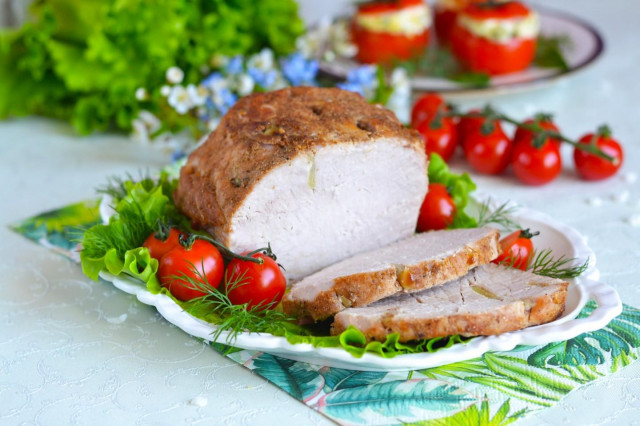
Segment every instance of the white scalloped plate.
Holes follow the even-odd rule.
[[[235,341],[227,341],[229,335],[223,331],[219,340],[244,349],[264,351],[279,356],[309,363],[356,370],[381,371],[401,371],[428,368],[477,357],[488,351],[508,351],[519,345],[538,345],[570,339],[580,334],[602,328],[622,312],[622,303],[616,291],[611,287],[598,281],[599,274],[595,266],[595,255],[578,232],[572,228],[556,221],[547,215],[529,209],[519,208],[514,216],[523,226],[542,231],[535,241],[537,249],[551,249],[554,255],[584,260],[589,259],[589,267],[582,277],[570,282],[565,311],[561,317],[550,323],[500,335],[476,338],[465,344],[458,344],[434,353],[400,355],[393,358],[384,358],[368,353],[357,359],[341,348],[315,348],[309,344],[289,344],[285,338],[263,333],[240,333]],[[124,276],[115,276],[103,271],[100,276],[124,292],[134,295],[143,303],[154,306],[165,319],[193,336],[209,340],[217,327],[198,319],[183,311],[179,305],[166,295],[150,293],[139,280]],[[589,299],[594,299],[598,306],[587,318],[575,319]]]

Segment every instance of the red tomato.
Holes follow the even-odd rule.
[[[500,255],[494,260],[492,262],[496,264],[505,264],[522,270],[526,270],[530,259],[533,255],[533,245],[531,239],[534,236],[539,234],[537,233],[531,233],[528,228],[525,230],[519,230],[512,233],[507,236],[500,241],[501,251]]]
[[[417,231],[422,232],[432,230],[444,229],[453,222],[456,212],[456,207],[453,200],[449,194],[445,185],[438,183],[431,183],[424,201],[421,207],[417,225]]]
[[[502,129],[500,123],[496,121],[492,132],[486,135],[482,131],[481,127],[476,129],[468,134],[463,142],[465,156],[470,164],[476,171],[486,174],[500,174],[505,170],[509,163],[511,157],[512,143]]]
[[[557,177],[562,168],[562,162],[559,150],[551,141],[546,140],[543,146],[539,148],[533,147],[533,135],[529,134],[522,137],[520,141],[514,144],[511,163],[516,177],[526,184],[531,185],[542,185],[548,183]]]
[[[413,105],[411,113],[411,124],[415,129],[417,125],[428,119],[432,118],[440,111],[448,111],[448,108],[443,98],[435,93],[428,93],[421,96]]]
[[[226,278],[227,294],[231,302],[235,305],[248,304],[248,308],[252,308],[258,306],[262,309],[272,309],[281,301],[286,289],[286,280],[278,264],[270,257],[262,253],[256,253],[250,257],[263,259],[263,263],[259,264],[248,261],[233,259],[226,268]],[[229,283],[240,280],[238,284],[229,287]]]
[[[545,114],[540,114],[533,118],[524,121],[525,124],[534,124],[540,126],[542,129],[555,132],[560,133],[559,129],[552,120],[552,116]],[[528,142],[534,138],[534,132],[522,127],[518,127],[513,139],[514,145],[516,145],[522,141]],[[561,141],[554,138],[549,138],[550,141],[559,149],[561,145]]]
[[[470,70],[478,72],[485,72],[491,75],[499,75],[523,70],[531,64],[535,55],[537,42],[536,38],[514,38],[505,42],[496,42],[473,33],[461,25],[459,17],[451,32],[450,40],[452,52],[461,63]],[[504,2],[491,7],[470,4],[459,15],[473,20],[522,18],[531,13],[527,7],[518,2]]]
[[[482,125],[486,120],[485,118],[480,116],[476,117],[470,116],[465,116],[460,118],[457,127],[458,142],[464,149],[464,142],[468,134],[474,133],[480,129]],[[473,109],[466,114],[479,114],[482,112],[478,109]]]
[[[437,94],[430,93],[424,95],[417,100],[412,109],[412,125],[422,136],[425,141],[425,148],[428,155],[434,152],[438,154],[446,161],[450,159],[455,151],[457,143],[457,132],[454,118],[441,115],[449,110],[443,99]]]
[[[178,299],[185,301],[207,295],[199,286],[208,286],[217,288],[220,284],[224,273],[224,260],[216,247],[207,241],[196,239],[190,247],[186,248],[179,244],[165,254],[160,260],[157,274],[162,286],[168,288],[172,295]],[[187,278],[201,283],[197,286],[191,283],[185,278]],[[206,283],[200,278],[198,274],[206,278]]]
[[[458,14],[457,10],[450,9],[446,8],[439,4],[434,5],[434,26],[438,42],[443,45],[448,44],[451,36],[451,32],[456,20]]]
[[[425,120],[415,128],[422,136],[425,141],[425,148],[427,155],[435,152],[442,157],[445,162],[449,161],[455,152],[457,145],[456,127],[451,117],[443,117],[438,119]]]
[[[168,235],[164,236],[162,235],[164,230],[151,234],[145,241],[142,246],[147,248],[152,258],[159,260],[170,250],[179,244],[179,237],[182,233],[174,228],[168,229]]]
[[[601,180],[612,176],[618,171],[622,164],[624,157],[622,147],[616,140],[611,137],[611,132],[606,126],[602,126],[596,134],[585,134],[578,142],[582,144],[592,144],[609,156],[613,157],[614,161],[612,162],[587,152],[577,149],[574,150],[574,159],[578,173],[584,180]]]
[[[357,18],[362,15],[391,14],[406,8],[421,5],[427,7],[422,0],[400,0],[393,2],[370,2],[358,6],[358,11],[351,27],[351,38],[358,48],[357,60],[362,63],[389,63],[399,59],[407,59],[421,54],[428,45],[429,37],[429,28],[425,28],[423,32],[415,35],[406,35],[383,31],[373,31],[357,24]]]

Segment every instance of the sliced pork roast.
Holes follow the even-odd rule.
[[[454,281],[416,293],[402,293],[371,304],[365,307],[347,309],[337,314],[331,330],[332,334],[339,334],[351,324],[363,332],[369,340],[383,341],[390,333],[398,333],[402,342],[414,340],[459,334],[464,336],[493,335],[549,322],[561,315],[564,310],[568,283],[561,280],[539,276],[532,273],[493,264],[488,264],[474,269],[467,275]]]
[[[283,297],[283,308],[285,312],[302,319],[309,317],[316,321],[327,318],[348,307],[363,306],[399,292],[413,292],[441,284],[464,275],[472,268],[489,262],[499,255],[499,232],[492,228],[464,229],[434,231],[418,234],[379,249],[357,255],[330,266],[295,283],[290,292]]]
[[[420,207],[427,190],[427,161],[422,138],[414,131],[404,127],[391,112],[378,105],[370,105],[358,94],[332,88],[295,87],[267,93],[254,94],[241,99],[231,108],[205,143],[194,151],[181,171],[178,187],[174,195],[177,204],[197,228],[205,229],[221,242],[236,252],[250,251],[270,243],[288,277],[295,280],[352,255],[379,247],[411,235],[414,231]]]

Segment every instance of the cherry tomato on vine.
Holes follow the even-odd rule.
[[[424,201],[421,207],[417,225],[417,231],[422,232],[430,230],[435,230],[444,229],[453,222],[456,212],[456,207],[453,200],[449,194],[445,185],[438,183],[431,183]]]
[[[260,264],[245,260],[233,259],[227,267],[225,276],[227,296],[234,305],[248,304],[248,308],[272,309],[281,301],[286,289],[286,279],[279,266],[274,259],[263,253],[254,253],[250,257],[263,259],[264,263]]]
[[[560,153],[557,146],[547,139],[542,146],[538,148],[534,146],[532,133],[522,137],[520,141],[514,144],[511,163],[515,174],[518,179],[524,183],[530,185],[543,185],[550,182],[556,178],[561,171],[562,167],[562,162]]]
[[[528,228],[524,230],[518,230],[501,239],[500,243],[501,249],[500,255],[492,261],[492,263],[499,264],[505,264],[522,270],[526,270],[530,259],[533,255],[534,251],[533,245],[531,239],[534,236],[539,234],[539,232],[532,233]]]
[[[588,152],[577,149],[574,150],[574,160],[578,174],[585,180],[601,180],[612,176],[618,171],[622,164],[624,157],[622,147],[616,140],[612,138],[610,129],[606,126],[601,126],[595,134],[591,133],[585,135],[577,141],[581,144],[592,145],[598,148],[603,152],[613,158],[613,162],[606,160]]]
[[[174,228],[166,229],[168,228],[162,228],[157,232],[152,233],[145,241],[142,246],[147,248],[152,258],[159,260],[170,250],[179,244],[179,238],[182,233]]]
[[[456,127],[452,119],[448,117],[423,120],[415,129],[421,134],[425,142],[425,148],[427,155],[435,152],[442,157],[445,162],[449,161],[455,152],[457,145]]]
[[[540,126],[542,129],[555,132],[560,133],[559,129],[552,119],[551,115],[547,114],[540,114],[535,117],[524,121],[525,124],[532,124]],[[521,142],[527,142],[534,139],[535,135],[533,131],[526,129],[522,127],[518,127],[513,138],[514,146]],[[561,145],[561,141],[554,138],[547,139],[550,141],[559,149]]]
[[[457,131],[455,122],[453,117],[443,115],[450,110],[443,99],[438,94],[428,93],[419,98],[414,105],[412,111],[412,125],[422,136],[425,141],[425,150],[428,155],[434,152],[438,154],[447,162],[455,152],[457,141]]]
[[[439,110],[448,110],[444,99],[436,93],[426,93],[419,98],[413,105],[411,113],[411,124],[414,128],[422,122],[435,116]]]
[[[197,239],[188,247],[179,244],[165,254],[160,260],[157,275],[162,286],[166,287],[176,299],[184,301],[207,295],[202,287],[208,286],[218,288],[224,273],[224,260],[216,247],[207,241]],[[206,278],[206,283],[202,278]],[[189,281],[197,282],[197,284]]]
[[[503,130],[499,122],[495,121],[491,132],[487,134],[484,133],[482,127],[471,130],[467,135],[463,143],[465,156],[470,164],[476,171],[486,174],[500,174],[505,170],[509,163],[511,157],[512,143]]]
[[[457,125],[458,144],[464,148],[464,142],[468,134],[478,131],[486,120],[487,119],[481,116],[474,117],[473,114],[481,114],[481,110],[477,109],[471,109],[467,114],[469,115],[461,117]]]

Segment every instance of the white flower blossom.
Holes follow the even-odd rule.
[[[142,110],[139,112],[138,119],[147,127],[148,131],[152,134],[158,131],[162,126],[161,120],[152,113],[146,110]]]
[[[171,92],[168,97],[168,101],[169,105],[173,107],[179,114],[184,114],[188,112],[193,106],[192,100],[190,95],[188,91],[184,87],[180,85],[175,85],[171,90]]]
[[[135,141],[142,144],[149,144],[150,142],[149,132],[146,125],[142,120],[138,119],[134,119],[132,122],[133,131],[130,137]]]
[[[141,87],[137,89],[135,93],[135,96],[138,101],[143,101],[148,99],[149,95],[146,89],[142,87]]]
[[[343,20],[339,20],[332,24],[330,19],[322,19],[317,26],[296,40],[296,47],[304,56],[307,59],[315,58],[321,55],[325,61],[333,61],[338,56],[350,58],[354,56],[357,52],[357,46],[350,41],[350,34],[347,21]]]
[[[407,71],[403,68],[395,68],[391,75],[390,83],[394,90],[389,98],[386,106],[393,111],[401,122],[406,123],[410,122],[411,96],[411,89],[409,77]]]
[[[160,90],[161,95],[167,97],[171,92],[171,87],[167,85],[163,85]]]
[[[255,86],[255,82],[252,77],[244,73],[237,76],[236,85],[236,90],[239,96],[245,96],[253,92]]]
[[[188,94],[190,98],[191,104],[195,106],[199,106],[204,105],[207,98],[209,94],[208,90],[204,86],[200,86],[196,87],[194,84],[189,84],[186,89]]]
[[[247,68],[254,68],[259,69],[265,71],[271,71],[274,67],[274,54],[272,50],[268,48],[264,48],[257,54],[251,56],[247,62]]]
[[[184,78],[184,72],[179,68],[174,66],[169,68],[166,73],[166,78],[168,82],[174,84],[181,84]]]

